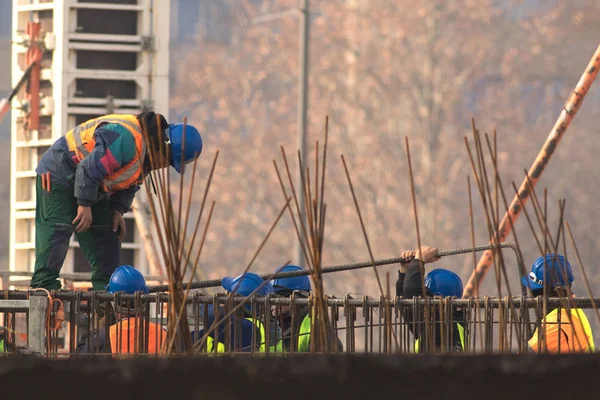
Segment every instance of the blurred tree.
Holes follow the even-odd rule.
[[[333,0],[315,4],[311,30],[309,130],[312,143],[311,170],[314,164],[314,140],[321,140],[325,116],[330,115],[330,142],[326,196],[328,215],[324,261],[329,264],[369,258],[339,157],[341,152],[346,155],[376,257],[398,256],[400,249],[417,247],[403,136],[410,137],[423,242],[446,248],[471,245],[465,177],[471,172],[462,136],[470,135],[471,116],[483,131],[499,128],[499,159],[507,196],[512,198],[511,180],[519,181],[545,139],[564,102],[598,43],[600,4],[591,0],[568,2],[469,0],[422,0],[409,3],[386,0]],[[295,0],[259,2],[237,2],[231,17],[230,44],[200,36],[195,48],[190,48],[176,70],[179,80],[174,86],[172,108],[195,123],[205,132],[207,154],[220,147],[222,153],[213,189],[218,201],[203,265],[217,276],[240,271],[261,241],[284,201],[272,164],[274,158],[282,168],[279,146],[285,147],[293,176],[297,167],[296,138],[298,20],[290,17],[253,25],[256,16],[298,6]],[[559,152],[540,185],[552,186],[551,198],[568,197],[567,187],[573,189],[574,177],[581,177],[584,159],[591,163],[597,146],[590,134],[585,140],[581,132],[571,132],[560,150],[578,147],[576,140],[583,140],[587,147],[576,168]],[[296,237],[290,219],[286,216],[259,258],[258,271],[270,271],[290,258]],[[364,278],[367,271],[327,277],[333,292],[358,292],[376,294],[375,281]],[[522,220],[517,228],[528,263],[537,256],[528,226]],[[591,105],[599,102],[591,96],[572,128],[593,127]],[[478,194],[474,192],[478,244],[488,241]],[[590,232],[592,222],[568,202],[580,232]],[[449,268],[458,263],[466,279],[473,260],[469,256],[460,261],[452,259],[442,263]],[[595,190],[582,183],[579,189],[588,193],[572,202],[583,205]],[[203,156],[201,176],[207,172],[210,156]]]

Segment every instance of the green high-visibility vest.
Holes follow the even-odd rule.
[[[265,337],[265,333],[264,326],[261,321],[255,320],[251,318],[245,318],[254,324],[259,328],[260,332],[260,345],[259,352],[266,352]],[[213,353],[215,349],[214,346],[215,339],[209,336],[206,343],[207,347],[207,353]],[[216,353],[225,353],[225,347],[223,343],[217,341]]]
[[[301,324],[299,333],[298,337],[297,348],[297,352],[310,352],[311,321],[310,315],[306,315]],[[283,343],[283,339],[280,339],[274,346],[270,346],[270,352],[277,353],[285,353],[286,351]]]
[[[464,351],[465,347],[465,331],[464,327],[460,324],[456,323],[458,330],[462,350]],[[415,346],[414,351],[415,353],[419,353],[420,348],[420,344],[421,338],[418,338],[415,342]]]
[[[311,325],[311,318],[307,315],[304,319],[301,325],[298,339],[298,343],[297,352],[310,352],[310,347]]]
[[[214,344],[215,340],[213,338],[209,336],[207,339],[206,343],[206,347],[207,353],[213,353],[214,351]],[[225,347],[223,343],[219,342],[217,342],[217,347],[216,352],[219,353],[224,353],[225,351]]]

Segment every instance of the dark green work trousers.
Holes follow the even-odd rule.
[[[36,184],[36,252],[35,269],[31,283],[31,288],[44,288],[48,290],[56,290],[61,289],[61,284],[58,278],[69,248],[70,237],[75,234],[84,255],[90,264],[92,271],[92,285],[94,290],[103,290],[107,284],[112,273],[119,266],[120,250],[120,243],[117,232],[112,231],[112,214],[110,210],[108,199],[92,204],[92,226],[88,231],[81,233],[75,232],[75,227],[72,223],[76,216],[78,207],[73,188],[52,183],[49,191],[42,187],[42,179],[38,174]]]

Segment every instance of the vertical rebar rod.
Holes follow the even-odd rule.
[[[583,100],[600,69],[600,46],[598,46],[591,60],[576,86],[569,96],[558,119],[550,133],[540,152],[531,166],[530,171],[534,186],[539,180],[545,168],[572,120],[581,106]],[[510,232],[511,228],[508,222],[509,215],[514,223],[517,219],[522,209],[520,203],[525,204],[529,197],[526,178],[521,185],[519,193],[512,201],[509,208],[509,212],[505,214],[500,223],[497,230],[498,242],[504,241]],[[466,298],[475,294],[476,283],[482,281],[492,265],[493,251],[486,251],[480,259],[477,268],[471,276],[465,287],[464,296]]]

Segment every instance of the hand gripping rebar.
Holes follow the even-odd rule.
[[[474,251],[478,252],[480,251],[491,250],[495,248],[511,248],[516,254],[520,277],[524,276],[524,267],[521,255],[517,250],[515,245],[505,241],[497,246],[492,244],[465,248],[461,248],[450,250],[438,251],[437,256],[441,257],[469,253]],[[399,257],[377,260],[374,262],[368,261],[322,267],[322,273],[330,273],[394,264],[409,261]],[[310,269],[305,269],[300,271],[287,272],[283,272],[275,274],[258,274],[264,279],[273,279],[293,277],[311,275]],[[187,289],[188,285],[193,289],[216,287],[220,287],[223,279],[208,280],[193,282],[191,284],[184,284],[182,288]],[[160,285],[156,286],[149,286],[149,292],[165,292],[169,290],[167,285]]]

